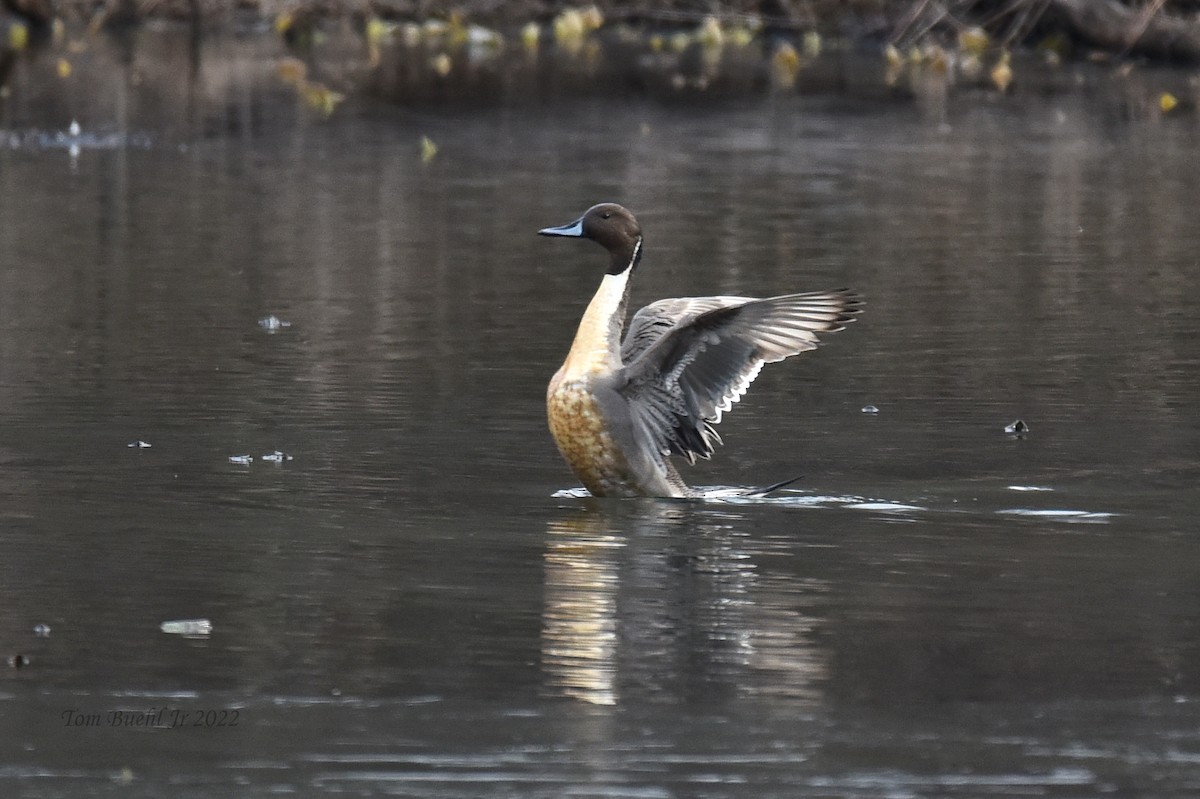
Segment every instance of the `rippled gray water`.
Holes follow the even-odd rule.
[[[0,654],[29,663],[0,670],[0,792],[5,796],[256,796],[276,793],[472,797],[1188,797],[1200,794],[1200,543],[1196,539],[1200,263],[1194,118],[1142,119],[1107,93],[1104,72],[1084,72],[1084,88],[1064,94],[961,98],[933,117],[910,104],[825,96],[756,96],[706,105],[565,97],[477,109],[425,105],[408,111],[356,98],[322,122],[269,79],[226,85],[212,59],[198,95],[158,105],[151,86],[117,89],[119,120],[95,97],[51,101],[20,85],[1,116],[7,131],[123,131],[139,146],[0,147]],[[796,489],[764,502],[595,501],[554,495],[575,486],[544,429],[544,392],[605,263],[599,249],[533,236],[602,199],[627,203],[648,231],[634,301],[684,294],[759,293],[852,286],[868,297],[863,319],[816,352],[766,370],[722,428],[727,446],[687,476],[697,484],[756,485],[804,473]],[[161,632],[163,621],[209,619],[212,634],[191,638]],[[437,158],[420,163],[420,136],[438,143]],[[1031,428],[1021,437],[1003,432],[1018,417]]]

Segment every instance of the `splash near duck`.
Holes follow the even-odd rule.
[[[571,224],[539,230],[540,235],[591,239],[607,249],[610,264],[583,316],[566,359],[548,386],[547,408],[550,431],[568,464],[590,493],[596,496],[696,497],[704,495],[686,485],[669,458],[675,454],[690,462],[710,457],[721,440],[714,427],[741,397],[764,365],[816,348],[819,334],[840,331],[861,310],[858,296],[849,290],[797,293],[762,299],[727,296],[664,299],[640,309],[624,330],[630,278],[642,259],[642,229],[633,215],[620,205],[605,203],[593,207]]]

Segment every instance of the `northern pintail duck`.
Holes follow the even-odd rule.
[[[583,316],[567,358],[548,386],[547,405],[550,430],[567,463],[593,496],[695,497],[704,495],[685,484],[668,457],[674,453],[694,464],[696,457],[709,458],[720,439],[713,427],[749,387],[764,365],[817,347],[817,333],[838,331],[858,313],[859,299],[849,290],[790,294],[763,299],[727,296],[664,299],[644,307],[634,315],[622,342],[630,279],[644,251],[642,231],[635,217],[621,205],[606,203],[591,208],[571,224],[539,230],[540,235],[588,238],[602,245],[610,255],[608,270]]]

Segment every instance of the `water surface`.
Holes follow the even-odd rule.
[[[264,70],[233,70],[245,53],[229,44],[202,61],[198,90],[159,104],[152,80],[44,102],[40,83],[20,84],[1,115],[8,131],[104,130],[137,136],[118,146],[0,148],[0,654],[30,662],[0,671],[0,782],[7,797],[299,795],[709,797],[1195,796],[1200,789],[1197,494],[1199,320],[1194,120],[1128,115],[1100,72],[1082,72],[1085,90],[997,99],[961,96],[932,116],[922,105],[826,95],[753,95],[700,105],[601,97],[402,109],[357,97],[321,121]],[[767,369],[721,428],[727,446],[686,475],[695,484],[749,486],[805,474],[795,489],[757,504],[606,501],[553,496],[575,485],[544,430],[544,391],[605,264],[598,247],[533,236],[605,199],[635,210],[648,235],[634,302],[684,294],[768,293],[852,286],[868,297],[863,319],[816,352]],[[164,620],[210,619],[212,634],[194,639],[160,632]],[[421,164],[420,136],[437,141],[437,158]],[[258,323],[271,314],[291,324],[272,331]]]

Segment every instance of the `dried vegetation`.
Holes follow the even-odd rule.
[[[133,28],[149,19],[169,19],[192,25],[198,34],[224,30],[278,37],[287,55],[278,63],[278,77],[319,115],[331,115],[347,94],[364,91],[401,100],[487,96],[512,83],[506,75],[522,73],[536,85],[586,85],[602,72],[608,87],[688,94],[794,89],[829,52],[877,53],[882,87],[917,94],[935,87],[972,87],[998,93],[1010,92],[1033,69],[1052,70],[1072,60],[1113,61],[1123,70],[1138,59],[1160,59],[1187,64],[1200,62],[1200,0],[770,0],[721,2],[597,2],[583,7],[541,0],[62,0],[0,0],[0,86],[26,49],[50,48],[59,78],[69,80],[73,72],[72,57],[105,29]],[[1179,103],[1165,93],[1156,103],[1165,114]]]

